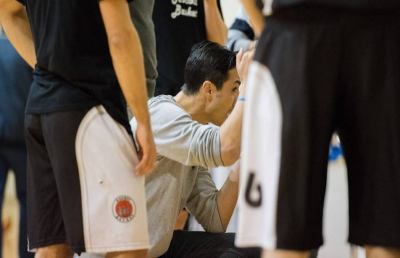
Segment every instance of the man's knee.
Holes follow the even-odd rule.
[[[106,258],[146,258],[147,256],[147,250],[134,250],[136,251],[131,251],[117,252],[107,253]]]
[[[265,250],[264,249],[262,258],[308,258],[310,257],[310,253],[309,252],[291,251],[278,250],[272,251]]]
[[[366,250],[367,258],[400,258],[400,249],[388,248],[372,246],[366,246]]]
[[[39,248],[38,249],[35,255],[35,258],[72,258],[73,256],[73,252],[70,247],[66,244],[56,244],[58,245],[53,245],[45,247]]]

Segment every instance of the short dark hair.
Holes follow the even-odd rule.
[[[223,83],[228,79],[228,72],[236,66],[236,54],[224,47],[216,43],[208,41],[202,41],[202,42],[195,44],[192,48],[184,69],[184,81],[185,83],[182,88],[185,94],[192,95],[197,93],[204,81],[208,80],[215,84],[219,91],[222,87]]]

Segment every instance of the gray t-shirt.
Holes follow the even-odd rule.
[[[152,18],[153,9],[154,5],[154,0],[134,0],[129,5],[131,14],[133,22],[136,28],[139,35],[143,51],[145,71],[146,73],[147,91],[150,99],[154,94],[155,87],[157,75],[156,65],[157,67],[156,52],[156,44],[154,24]]]
[[[215,167],[223,165],[220,153],[220,132],[219,127],[201,124],[193,120],[190,115],[177,104],[172,96],[162,95],[149,100],[149,108],[154,136],[158,154],[156,168],[146,179],[146,192],[151,248],[149,252],[149,257],[157,257],[163,254],[168,249],[173,233],[176,220],[179,213],[184,207],[191,213],[208,232],[224,232],[217,205],[217,190],[207,168]],[[134,132],[136,128],[136,121],[132,118],[131,125]]]

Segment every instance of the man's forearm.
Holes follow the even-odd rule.
[[[220,130],[221,153],[221,157],[225,166],[231,165],[239,159],[240,153],[241,143],[242,125],[242,121],[244,106],[244,93],[241,93],[235,106],[231,113],[224,123],[221,125]]]
[[[204,0],[205,23],[206,24],[207,38],[210,42],[211,41],[215,42],[221,45],[224,45],[227,38],[227,28],[222,18],[220,11],[218,7],[217,0]]]
[[[225,182],[218,194],[217,201],[218,209],[220,216],[222,224],[225,230],[227,229],[229,223],[237,203],[239,187],[239,175],[240,167],[238,163],[232,166],[233,170],[228,177]]]
[[[148,97],[146,87],[144,65],[142,50],[138,34],[132,22],[128,7],[126,2],[100,1],[100,6],[107,33],[110,50],[114,68],[120,85],[127,103],[139,124],[150,125],[150,121],[147,106],[147,101]]]
[[[146,87],[143,57],[138,35],[136,31],[132,31],[128,37],[122,42],[115,44],[110,44],[110,50],[113,61],[113,63],[118,79],[127,102],[136,119],[140,123],[149,123],[149,116],[147,106],[147,101],[148,97]]]
[[[8,38],[14,47],[24,60],[33,68],[36,63],[36,56],[32,34],[31,29],[27,15],[26,10],[21,4],[16,1],[9,1],[5,4],[1,5],[2,10],[0,12],[0,22]]]
[[[156,157],[156,150],[150,124],[150,119],[147,104],[147,93],[145,81],[144,63],[141,46],[137,32],[133,24],[128,4],[126,0],[100,0],[99,5],[106,32],[114,69],[121,88],[128,105],[135,116],[138,124],[135,133],[140,149],[141,158],[135,169],[137,175],[144,175],[153,169]]]
[[[259,8],[256,3],[256,0],[241,0],[241,2],[249,18],[249,20],[251,24],[257,38],[260,36],[263,30],[265,25],[265,21],[262,12]]]
[[[253,58],[254,51],[248,51],[244,53],[243,51],[239,51],[236,57],[236,64],[237,70],[241,80],[240,93],[234,108],[231,113],[223,124],[220,128],[221,157],[225,166],[231,165],[239,159],[240,153],[241,142],[242,126],[242,122],[246,88],[247,80],[248,67]]]

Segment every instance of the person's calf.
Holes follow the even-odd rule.
[[[146,258],[147,256],[147,250],[134,250],[136,251],[131,251],[117,252],[107,253],[106,258]]]
[[[371,246],[365,246],[367,258],[400,258],[400,249],[388,248],[379,247]]]
[[[271,251],[265,250],[264,249],[262,258],[308,258],[310,257],[310,253],[308,252],[292,251],[278,250]]]
[[[39,248],[38,249],[35,254],[35,258],[72,258],[73,256],[73,252],[70,247],[66,244],[56,244],[58,245],[53,245],[45,247]]]

